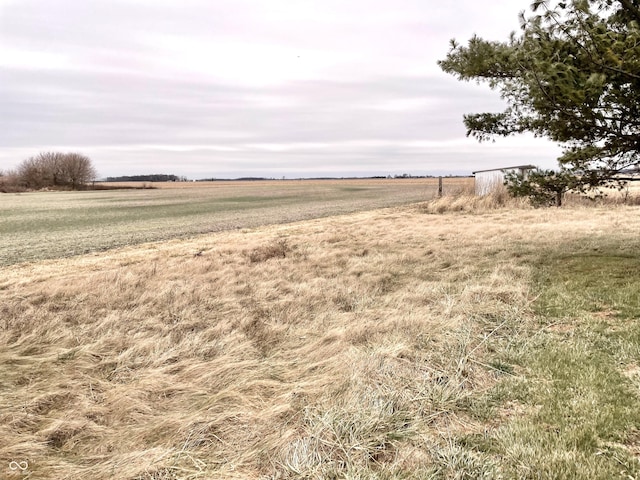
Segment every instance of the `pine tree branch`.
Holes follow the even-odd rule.
[[[634,5],[634,3],[630,0],[619,0],[625,10],[627,10],[631,15],[635,17],[636,21],[640,22],[640,9]]]

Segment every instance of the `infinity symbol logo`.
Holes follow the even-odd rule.
[[[28,462],[26,461],[17,462],[12,460],[9,464],[9,469],[13,471],[20,470],[20,471],[24,471],[28,469]]]

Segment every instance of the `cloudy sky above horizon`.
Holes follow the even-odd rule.
[[[530,0],[459,1],[409,0],[61,0],[0,0],[0,169],[8,169],[40,151],[79,151],[91,157],[101,176],[170,173],[192,178],[257,176],[276,177],[469,174],[474,170],[529,163],[553,168],[561,149],[542,138],[514,137],[481,144],[465,136],[462,114],[503,109],[499,94],[474,83],[459,82],[439,69],[436,62],[446,56],[451,37],[465,43],[475,32],[486,39],[505,40],[518,26],[518,13],[528,8]]]

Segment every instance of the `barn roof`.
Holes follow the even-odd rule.
[[[537,167],[533,165],[520,165],[518,166],[513,166],[505,167],[490,169],[475,171],[471,173],[474,175],[477,173],[489,172],[494,171],[500,171],[518,169],[525,170],[532,169],[536,169]]]

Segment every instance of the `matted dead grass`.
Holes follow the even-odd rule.
[[[131,479],[206,478],[425,478],[454,451],[443,447],[453,434],[480,429],[460,408],[467,396],[491,387],[500,374],[483,362],[487,341],[497,328],[516,331],[530,314],[529,269],[518,258],[576,237],[635,234],[640,230],[638,209],[519,210],[505,209],[479,214],[426,215],[416,206],[380,210],[124,248],[93,255],[0,268],[0,472],[8,478]]]

